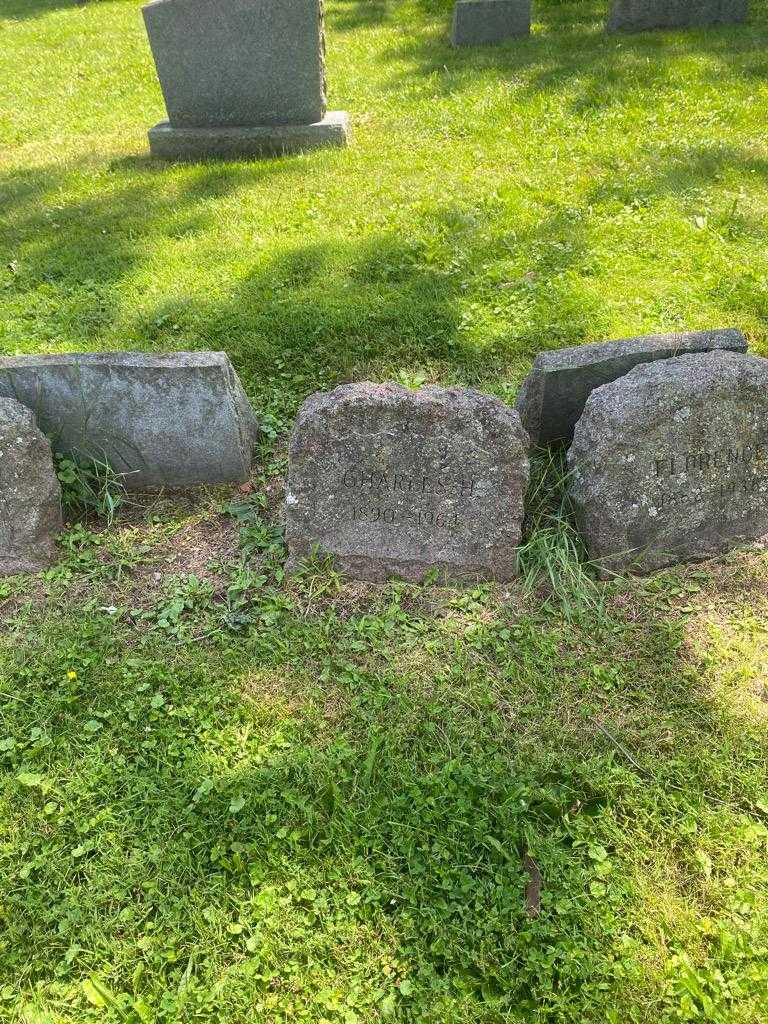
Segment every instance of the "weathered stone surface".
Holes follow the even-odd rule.
[[[54,468],[50,443],[38,428],[31,411],[15,400],[0,398],[0,575],[34,572],[47,568],[56,558],[56,537],[62,526],[60,486]]]
[[[117,472],[125,473],[124,484],[131,489],[165,486],[176,487],[246,480],[250,472],[252,449],[258,430],[254,413],[226,353],[209,352],[156,355],[126,352],[95,353],[0,358],[0,397],[13,397],[32,410],[56,449],[106,459]]]
[[[748,14],[748,0],[613,0],[607,24],[608,31],[640,31],[657,28],[672,28],[742,22]]]
[[[515,406],[533,443],[544,444],[562,440],[569,441],[589,395],[596,388],[619,378],[637,365],[682,354],[723,349],[746,353],[747,343],[743,334],[735,328],[681,333],[658,334],[539,353],[520,391]]]
[[[678,562],[703,559],[768,534],[768,360],[740,353],[719,351],[703,354],[685,355],[636,367],[625,376],[592,392],[578,425],[568,459],[571,472],[571,493],[590,554],[606,572],[628,570],[644,573]]]
[[[170,121],[175,127],[251,126],[286,124],[309,124],[321,121],[326,111],[321,0],[157,0],[143,8],[145,22]]]
[[[458,0],[454,9],[452,36],[452,42],[455,47],[468,46],[494,45],[511,38],[523,36],[530,34],[531,16],[531,0]]]
[[[329,147],[344,147],[349,144],[351,133],[348,115],[343,112],[328,112],[322,120],[313,124],[299,125],[273,125],[257,127],[190,128],[173,126],[164,121],[149,131],[150,153],[157,159],[194,162],[210,159],[245,159],[268,156],[279,156]]]
[[[527,438],[516,413],[497,399],[469,389],[427,387],[415,392],[394,384],[366,383],[343,385],[330,392],[311,395],[299,412],[291,440],[288,491],[286,502],[289,568],[294,569],[315,550],[332,555],[338,569],[355,578],[375,581],[395,577],[418,581],[435,569],[439,578],[454,580],[508,579],[514,576],[528,474]]]

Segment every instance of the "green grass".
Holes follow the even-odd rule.
[[[538,3],[533,38],[491,50],[453,52],[446,44],[451,2],[334,0],[328,3],[330,105],[353,114],[353,148],[261,163],[165,167],[147,159],[145,130],[164,114],[135,0],[0,0],[0,350],[6,353],[113,348],[227,350],[267,425],[253,493],[167,497],[121,508],[109,531],[87,518],[64,533],[61,564],[39,578],[0,582],[0,1020],[23,1024],[104,1022],[554,1024],[618,1022],[756,1024],[768,1018],[768,562],[760,550],[638,581],[592,582],[559,498],[533,503],[521,585],[462,589],[348,584],[323,563],[286,582],[278,514],[290,418],[307,393],[349,378],[470,383],[511,401],[537,350],[636,333],[737,325],[766,353],[768,295],[766,98],[768,3],[756,0],[746,27],[614,38],[601,33],[602,3]]]

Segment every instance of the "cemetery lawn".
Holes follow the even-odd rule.
[[[2,0],[0,7],[0,351],[15,354],[112,348],[227,350],[265,423],[253,490],[158,496],[122,506],[112,527],[94,515],[74,517],[62,540],[62,563],[40,577],[0,582],[0,1020],[23,1024],[96,1021],[494,1024],[612,1022],[755,1024],[768,1018],[768,565],[760,549],[639,580],[596,586],[570,550],[570,525],[556,507],[533,516],[521,583],[458,588],[349,584],[322,563],[286,582],[279,517],[289,424],[305,395],[347,379],[471,384],[511,402],[537,350],[656,331],[738,325],[756,352],[768,355],[768,151],[765,132],[768,2],[756,0],[747,26],[609,38],[601,32],[602,3],[538,1],[533,38],[494,49],[454,52],[447,44],[450,0],[328,0],[330,106],[352,112],[354,147],[262,163],[164,167],[147,159],[146,130],[164,115],[136,0]]]

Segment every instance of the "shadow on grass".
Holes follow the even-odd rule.
[[[8,308],[44,310],[46,337],[6,334],[12,349],[128,347],[159,351],[193,348],[227,350],[254,398],[288,418],[309,391],[347,379],[378,378],[416,369],[439,382],[473,384],[509,399],[536,352],[598,337],[605,312],[597,299],[579,289],[579,276],[588,275],[599,240],[579,207],[554,205],[542,218],[509,234],[502,218],[497,225],[492,208],[466,208],[438,201],[414,211],[405,231],[386,230],[349,242],[336,237],[255,250],[250,262],[241,260],[224,296],[177,294],[170,279],[162,296],[124,296],[124,282],[143,268],[152,252],[171,242],[204,238],[220,216],[220,203],[268,183],[294,185],[311,174],[305,163],[284,160],[250,164],[207,164],[173,169],[139,157],[114,161],[99,188],[82,197],[78,190],[87,165],[73,173],[56,166],[7,172],[0,180],[5,226],[0,229],[0,242],[10,257],[3,296]],[[620,180],[608,159],[595,165],[594,183],[586,201],[594,205],[647,206],[679,191],[703,188],[723,172],[768,180],[768,163],[750,151],[715,143],[705,147],[674,146],[638,153],[635,171],[624,166]],[[493,319],[480,306],[466,307],[467,288],[480,288],[489,300],[482,307],[502,301],[514,309],[514,336],[496,336]],[[526,274],[513,280],[492,268],[522,263]],[[748,230],[735,212],[730,230]]]
[[[535,4],[534,17],[535,30],[531,37],[492,47],[452,48],[448,41],[451,4],[424,2],[423,31],[404,34],[402,41],[388,51],[386,56],[407,66],[392,79],[392,88],[398,88],[414,75],[425,77],[443,94],[458,93],[469,87],[475,78],[492,73],[500,80],[508,80],[520,96],[563,95],[576,113],[625,101],[628,91],[640,88],[654,92],[675,87],[668,57],[707,57],[708,63],[701,71],[701,80],[721,84],[724,79],[748,76],[762,81],[768,78],[768,59],[765,46],[766,12],[758,9],[746,25],[615,36],[603,31],[607,5],[597,1]]]
[[[686,932],[668,908],[705,917],[718,916],[700,892],[694,849],[705,842],[711,797],[725,800],[718,843],[760,797],[767,748],[765,730],[714,704],[700,672],[684,664],[682,619],[632,606],[605,631],[564,629],[554,618],[514,617],[502,606],[471,609],[475,594],[457,593],[452,629],[407,610],[399,588],[383,588],[376,607],[341,621],[332,612],[315,619],[288,612],[250,638],[179,649],[162,641],[135,646],[125,628],[93,613],[73,623],[49,617],[43,635],[5,650],[4,688],[23,697],[2,707],[5,758],[8,818],[15,822],[3,849],[10,962],[18,990],[98,976],[115,989],[174,1013],[176,995],[203,993],[207,1012],[273,996],[272,1008],[313,1002],[321,989],[359,990],[364,1020],[390,995],[399,1019],[429,1021],[484,1019],[519,1013],[566,1022],[605,1019],[599,1009],[662,996],[632,964],[662,955],[646,924],[666,920],[664,941],[685,948]],[[541,913],[526,913],[524,853],[532,850],[544,879]],[[651,908],[635,885],[668,857],[675,863]],[[13,780],[30,766],[56,788],[46,795]],[[611,860],[611,874],[598,870],[603,857]]]
[[[58,168],[15,171],[0,179],[8,232],[0,235],[13,260],[4,298],[21,309],[45,302],[51,339],[70,348],[101,348],[118,322],[131,346],[163,351],[181,348],[225,348],[253,393],[263,398],[279,390],[291,412],[308,390],[352,376],[377,376],[398,364],[407,369],[430,364],[449,380],[497,378],[504,353],[468,342],[463,335],[459,305],[465,274],[489,251],[506,256],[510,242],[503,232],[494,232],[479,212],[436,202],[418,213],[408,234],[387,231],[353,242],[322,240],[254,253],[251,267],[240,268],[224,299],[205,300],[204,295],[140,300],[131,316],[123,310],[123,282],[139,269],[156,243],[195,237],[215,224],[219,202],[264,182],[306,175],[306,168],[288,161],[238,165],[211,164],[171,171],[146,161],[132,159],[115,162],[100,191],[67,200],[69,176]],[[537,267],[557,275],[577,260],[587,244],[579,224],[558,211],[526,239],[540,252]],[[536,324],[547,315],[552,296],[532,290],[524,301],[531,314],[530,348],[536,348]],[[568,341],[585,322],[572,311]],[[38,350],[47,346],[38,337],[33,346]]]

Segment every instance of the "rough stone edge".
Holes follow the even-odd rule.
[[[350,144],[352,136],[349,115],[343,111],[329,111],[321,121],[305,125],[290,124],[247,127],[225,127],[203,128],[175,127],[165,120],[149,130],[148,136],[151,156],[156,159],[184,162],[201,162],[207,160],[232,160],[289,155],[328,147],[345,148]]]
[[[536,425],[540,425],[542,415],[545,392],[545,375],[540,372],[535,372],[533,367],[521,386],[515,401],[514,409],[518,413],[523,428],[528,436],[530,445],[542,445],[541,441],[537,434]]]
[[[64,366],[98,365],[110,363],[126,367],[172,368],[179,366],[199,368],[220,366],[223,361],[230,362],[228,353],[218,350],[186,350],[162,353],[145,352],[140,350],[123,350],[118,349],[93,352],[69,352],[11,356],[0,356],[0,370],[42,367],[58,364]]]
[[[535,446],[571,442],[567,437],[542,441],[536,427],[540,424],[545,401],[547,376],[569,370],[580,370],[591,366],[597,368],[625,356],[648,354],[648,358],[637,362],[628,372],[638,366],[684,355],[703,354],[713,351],[729,351],[748,354],[748,341],[739,328],[716,328],[702,331],[657,333],[538,352],[530,369],[519,390],[514,407],[520,414],[523,426],[529,436],[531,444]],[[678,338],[682,346],[677,350],[664,351],[664,342]],[[732,344],[717,344],[724,336],[732,336]],[[574,356],[582,356],[581,361],[575,364],[566,361]],[[659,348],[654,351],[651,346],[659,341]],[[623,351],[617,351],[617,346],[624,346]],[[620,379],[627,374],[621,374],[613,380]]]
[[[658,342],[658,351],[663,351],[671,343],[678,342],[679,346],[663,358],[673,358],[679,355],[696,354],[709,351],[729,351],[748,352],[747,338],[739,328],[714,328],[695,331],[659,333],[634,336],[545,351],[537,353],[532,368],[546,373],[571,368],[581,368],[613,359],[622,354],[631,355],[654,351],[652,346]],[[726,335],[732,339],[732,344],[717,343],[724,340]],[[581,361],[577,363],[570,361],[581,356]],[[622,350],[617,351],[620,345]]]
[[[260,435],[260,425],[254,409],[243,387],[237,372],[226,354],[222,353],[225,357],[226,361],[225,367],[230,397],[232,403],[235,426],[240,440],[240,446],[242,455],[243,471],[241,482],[245,482],[250,477],[253,459],[253,450]]]
[[[39,557],[34,557],[36,552],[20,552],[14,556],[0,554],[0,577],[38,573],[46,570],[58,561],[58,551],[55,538],[50,536],[49,542],[40,550]],[[58,526],[60,532],[63,528],[63,513],[61,501],[61,487],[56,476],[55,465],[50,440],[42,431],[32,410],[16,399],[0,395],[0,403],[10,403],[26,416],[28,430],[37,434],[36,440],[47,452],[50,459],[53,478],[56,482],[56,492],[58,496]]]
[[[395,382],[379,382],[365,381],[340,384],[329,390],[311,393],[302,403],[296,415],[289,442],[289,452],[293,452],[294,444],[300,429],[307,419],[329,407],[335,406],[340,398],[349,397],[353,399],[362,388],[372,393],[388,392],[398,398],[415,395],[432,396],[438,400],[444,395],[460,394],[482,399],[485,404],[490,404],[507,415],[511,427],[519,426],[524,436],[523,440],[527,450],[529,439],[518,411],[497,397],[470,387],[454,386],[426,385],[415,390]]]

